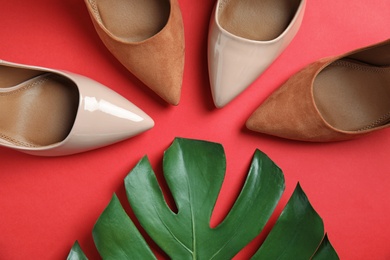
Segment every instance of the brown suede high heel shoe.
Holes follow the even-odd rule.
[[[245,124],[251,130],[280,137],[304,141],[326,142],[353,139],[390,126],[390,38],[388,40],[338,56],[325,58],[311,64],[293,76],[279,89],[272,94],[251,116]]]
[[[145,0],[141,1],[129,0],[85,0],[89,12],[96,30],[103,42],[110,51],[123,65],[146,85],[166,101],[173,105],[178,105],[180,98],[184,65],[184,31],[182,18],[180,8],[177,0]]]

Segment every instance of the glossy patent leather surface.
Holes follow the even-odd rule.
[[[214,100],[215,106],[219,108],[224,106],[232,100],[243,91],[276,59],[292,40],[296,34],[301,24],[305,10],[306,0],[301,1],[295,14],[288,26],[279,36],[271,40],[261,41],[244,38],[233,34],[224,29],[221,25],[219,19],[219,15],[220,5],[225,4],[226,1],[218,0],[214,9],[210,23],[209,31],[208,54],[209,73],[212,95]]]
[[[0,67],[6,66],[11,67],[38,71],[44,74],[51,74],[65,78],[71,82],[77,87],[78,95],[78,101],[75,105],[76,114],[73,122],[70,122],[71,128],[66,137],[62,140],[48,145],[29,147],[16,144],[0,137],[0,146],[4,146],[34,155],[47,156],[58,156],[78,153],[94,149],[114,143],[136,135],[153,127],[154,123],[150,117],[140,109],[120,95],[99,83],[86,77],[73,73],[45,68],[18,64],[8,62],[4,61],[0,61]],[[18,113],[18,111],[0,111],[2,113]],[[2,88],[2,92],[8,91],[7,88]],[[49,98],[43,101],[50,102]],[[29,131],[29,129],[24,129],[24,131]],[[50,124],[50,120],[46,123]],[[10,114],[9,117],[14,116]]]

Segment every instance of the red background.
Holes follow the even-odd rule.
[[[136,104],[153,118],[156,124],[150,131],[115,145],[79,155],[57,158],[35,157],[0,147],[0,259],[65,259],[74,241],[78,240],[90,259],[99,258],[92,239],[93,225],[115,191],[126,204],[123,179],[143,155],[147,154],[160,177],[163,152],[176,136],[221,142],[226,150],[227,164],[226,179],[212,219],[212,225],[216,225],[223,217],[239,192],[255,148],[265,151],[284,171],[287,188],[276,212],[280,213],[299,180],[314,207],[322,217],[330,239],[341,259],[390,259],[390,224],[390,197],[388,191],[390,187],[390,128],[355,141],[324,144],[314,144],[284,140],[250,132],[244,126],[246,119],[265,98],[290,76],[304,66],[322,57],[337,54],[390,38],[390,0],[309,0],[302,26],[296,37],[285,51],[262,76],[241,95],[221,110],[214,108],[209,88],[206,56],[208,23],[215,1],[205,0],[194,1],[180,0],[185,27],[186,45],[186,60],[181,103],[176,107],[167,105],[121,66],[106,49],[95,32],[83,0],[16,0],[10,1],[0,0],[0,59],[16,62],[67,70],[88,76],[108,86]],[[245,260],[252,254],[264,237],[260,236],[236,258]]]

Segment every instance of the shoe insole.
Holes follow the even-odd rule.
[[[27,74],[33,75],[43,73],[38,71],[31,71],[13,68],[5,68],[0,68],[0,140],[19,146],[28,147],[36,147],[50,145],[64,140],[69,133],[73,125],[77,111],[79,96],[77,88],[71,81],[58,75],[48,73],[36,76],[29,79],[26,78]],[[12,69],[15,76],[8,79],[4,73],[6,71],[10,73]],[[16,77],[18,69],[21,73],[22,77]],[[17,85],[13,84],[7,86],[10,82],[19,84]]]
[[[95,10],[95,14],[102,22],[107,29],[115,36],[131,42],[139,42],[147,39],[158,33],[166,24],[168,20],[170,12],[170,2],[167,0],[123,0],[89,0],[92,6]]]
[[[226,0],[221,2],[219,9],[219,22],[222,28],[233,34],[250,40],[267,41],[277,38],[287,28],[294,16],[300,4],[301,0]]]
[[[7,88],[13,86],[15,86],[27,80],[37,76],[44,73],[42,71],[27,69],[26,69],[11,67],[0,66],[0,88]]]
[[[347,59],[341,59],[331,64],[318,74],[314,82],[313,89],[314,100],[319,111],[325,120],[332,126],[338,129],[348,131],[357,131],[366,130],[386,124],[390,121],[390,66],[385,67],[375,66]]]

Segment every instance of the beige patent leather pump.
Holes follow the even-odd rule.
[[[98,0],[85,0],[86,5],[96,30],[102,41],[112,54],[131,72],[146,85],[167,102],[173,105],[177,105],[180,99],[184,66],[184,28],[179,4],[177,0]]]
[[[123,97],[97,82],[83,76],[67,72],[44,68],[13,63],[0,60],[0,146],[11,148],[34,155],[51,156],[57,156],[77,153],[101,147],[120,141],[149,129],[154,125],[153,120],[142,111]]]
[[[296,34],[301,24],[307,0],[218,0],[211,18],[209,30],[208,55],[209,73],[211,89],[214,102],[216,107],[223,107],[242,92],[276,59],[292,40]]]

